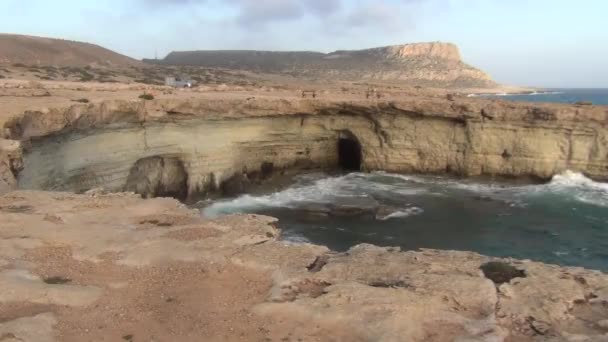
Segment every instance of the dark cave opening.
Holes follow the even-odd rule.
[[[338,142],[339,167],[347,171],[361,171],[361,162],[362,156],[360,143],[354,138],[348,137],[341,137]]]

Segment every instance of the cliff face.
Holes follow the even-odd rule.
[[[312,52],[231,51],[184,51],[171,53],[160,63],[174,65],[191,65],[249,70],[309,77],[354,80],[368,79],[401,81],[413,84],[438,87],[491,87],[496,86],[489,75],[462,62],[459,50],[454,44],[436,42],[434,43],[419,43],[350,51],[337,51],[327,54]]]
[[[461,62],[461,56],[458,48],[455,44],[448,43],[432,42],[434,43],[417,43],[382,47],[355,51],[337,51],[326,56],[325,58],[332,58],[332,56],[346,54],[355,54],[376,56],[382,59],[405,59],[414,57],[427,58],[436,58]]]
[[[178,183],[187,185],[186,194],[190,196],[217,190],[236,177],[255,178],[263,174],[283,169],[336,168],[342,162],[339,140],[346,140],[360,146],[361,169],[413,173],[448,173],[466,176],[488,175],[547,179],[565,170],[580,171],[595,179],[608,179],[608,131],[606,127],[608,111],[605,107],[580,107],[565,105],[536,105],[462,99],[450,101],[433,98],[422,98],[386,103],[264,99],[243,101],[233,100],[160,100],[147,102],[117,101],[75,106],[44,112],[31,111],[6,123],[10,138],[22,141],[24,146],[23,169],[18,175],[18,187],[25,189],[39,189],[81,191],[101,187],[114,191],[137,189],[140,185],[128,183],[129,176],[157,162],[141,162],[147,158],[160,158],[174,177],[163,177],[163,170],[149,171],[144,176],[154,180],[155,190],[170,189],[174,193]]]

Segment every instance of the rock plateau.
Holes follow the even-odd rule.
[[[436,42],[432,43],[417,43],[351,51],[341,50],[326,54],[315,52],[235,51],[184,51],[172,52],[164,60],[144,60],[144,62],[167,65],[190,65],[219,68],[236,69],[292,75],[300,77],[341,79],[342,80],[372,80],[397,81],[424,86],[445,87],[476,87],[483,88],[496,87],[496,83],[485,73],[463,62],[458,49],[454,44]]]

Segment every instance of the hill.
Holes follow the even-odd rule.
[[[0,34],[0,64],[13,64],[17,63],[29,65],[45,65],[78,66],[96,65],[101,66],[127,66],[139,64],[139,61],[94,44],[58,39],[22,35],[6,34]]]
[[[255,51],[240,50],[216,51],[184,51],[172,52],[163,60],[144,60],[144,62],[168,65],[187,65],[255,71],[260,72],[285,74],[299,77],[328,78],[346,80],[369,80],[400,81],[418,85],[444,87],[496,87],[497,85],[487,74],[463,62],[458,49],[454,44],[436,42],[399,45],[361,50],[345,50],[326,53],[303,51],[295,52]]]

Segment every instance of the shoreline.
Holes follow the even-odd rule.
[[[487,341],[531,341],[547,338],[602,340],[608,337],[608,274],[576,267],[562,267],[524,260],[493,258],[474,253],[432,250],[402,251],[398,248],[358,245],[343,253],[333,253],[325,246],[281,242],[275,218],[257,215],[233,215],[210,220],[176,200],[162,197],[172,193],[193,195],[241,189],[243,179],[261,179],[269,174],[319,167],[358,166],[362,169],[404,173],[531,176],[544,179],[569,168],[599,180],[606,179],[606,107],[516,103],[434,94],[413,93],[387,88],[382,98],[366,99],[367,86],[356,88],[328,87],[315,98],[302,98],[301,89],[216,87],[212,89],[176,90],[168,94],[156,88],[153,101],[140,100],[141,90],[97,92],[90,89],[0,89],[5,124],[0,141],[0,250],[0,338],[40,341],[125,340],[247,340],[426,341],[464,340]],[[586,145],[572,143],[572,135],[585,139]]]
[[[111,339],[166,340],[206,338],[213,340],[318,339],[396,341],[441,341],[458,338],[485,341],[530,341],[545,337],[602,339],[607,336],[600,323],[608,314],[608,274],[575,267],[561,267],[524,260],[492,258],[469,252],[425,250],[402,252],[397,248],[357,245],[345,253],[333,253],[323,246],[280,242],[280,231],[273,226],[274,219],[257,215],[235,215],[207,221],[175,200],[161,198],[144,200],[132,194],[104,194],[93,192],[83,195],[22,190],[0,197],[0,244],[13,246],[0,249],[0,316],[0,332],[25,340],[58,341]]]

